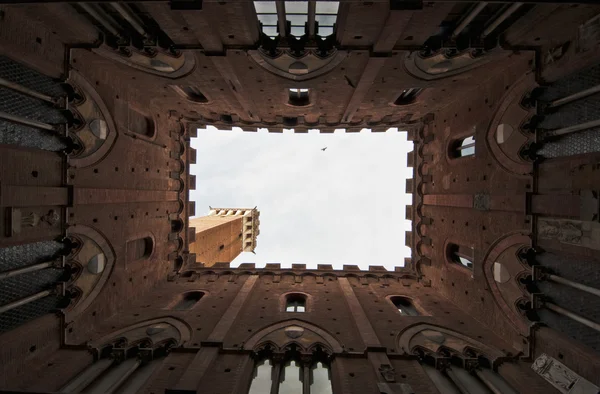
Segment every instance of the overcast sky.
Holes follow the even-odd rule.
[[[382,265],[389,269],[403,265],[404,258],[410,256],[410,249],[404,245],[405,231],[410,230],[410,221],[405,220],[405,206],[411,202],[411,195],[405,193],[405,179],[412,177],[412,168],[407,168],[406,154],[413,149],[413,143],[406,140],[406,133],[391,129],[384,133],[369,132],[322,134],[312,131],[307,134],[281,133],[229,131],[221,131],[211,127],[198,130],[198,138],[192,139],[192,147],[197,150],[197,164],[191,166],[191,173],[196,175],[196,190],[190,192],[190,199],[196,202],[196,216],[208,214],[209,207],[258,207],[260,214],[260,233],[257,239],[256,255],[242,252],[232,263],[233,268],[242,263],[256,263],[258,268],[267,263],[281,263],[283,267],[290,267],[292,263],[303,263],[314,269],[317,264],[331,264],[339,270],[343,264],[353,264],[367,270],[369,265]]]

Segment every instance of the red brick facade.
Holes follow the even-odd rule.
[[[420,1],[340,2],[334,35],[322,41],[309,25],[306,41],[287,36],[272,43],[261,32],[252,1],[128,3],[123,16],[114,5],[51,3],[0,5],[0,238],[2,273],[49,260],[52,267],[0,279],[3,307],[35,293],[43,297],[0,313],[0,392],[79,392],[72,387],[97,370],[93,383],[102,390],[103,372],[133,366],[124,383],[142,393],[248,393],[256,364],[266,354],[275,362],[292,356],[308,367],[318,358],[329,366],[333,394],[490,392],[563,393],[531,367],[544,354],[568,367],[590,393],[600,385],[599,333],[591,326],[600,322],[600,297],[552,280],[552,274],[595,289],[600,288],[599,153],[597,125],[550,139],[552,131],[596,120],[597,94],[591,93],[564,105],[554,101],[599,85],[597,5],[525,2],[520,6],[490,2],[478,11],[478,2]],[[235,244],[240,233],[227,228],[210,240],[197,236],[188,219],[197,212],[188,190],[202,187],[188,171],[197,154],[189,145],[199,125],[222,128],[241,127],[245,132],[318,129],[325,134],[335,129],[384,131],[391,127],[406,130],[415,147],[408,160],[415,173],[405,186],[414,199],[406,214],[414,229],[405,237],[413,257],[393,272],[373,265],[365,272],[354,266],[282,269],[277,263],[260,270],[247,263],[233,270],[228,264],[234,252],[197,259],[190,244]],[[289,295],[305,301],[305,312],[285,312]],[[288,89],[309,89],[308,103],[296,104]],[[402,297],[415,312],[401,312],[394,296]],[[306,66],[306,75],[296,72],[292,61]],[[579,322],[569,318],[556,306],[580,317]],[[474,137],[474,155],[463,146]]]

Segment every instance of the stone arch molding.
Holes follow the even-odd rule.
[[[178,347],[190,341],[191,335],[191,329],[188,324],[178,319],[166,316],[144,321],[119,329],[92,341],[88,343],[88,347],[94,349],[100,349],[104,346],[117,342],[124,342],[128,347],[146,341],[150,342],[153,346],[170,340],[174,346]]]
[[[420,80],[429,81],[458,76],[488,63],[497,61],[506,56],[508,52],[501,50],[492,50],[475,56],[471,51],[465,51],[451,56],[441,51],[429,56],[423,56],[418,52],[412,52],[407,54],[404,60],[404,69],[411,75]],[[463,78],[467,78],[466,74]]]
[[[69,130],[69,135],[83,147],[69,156],[69,163],[72,167],[79,168],[91,166],[102,160],[111,150],[117,138],[117,129],[113,118],[108,108],[100,96],[91,84],[80,74],[74,70],[71,70],[69,76],[68,83],[72,85],[76,93],[76,97],[71,105],[71,110],[76,118],[80,121],[80,126]]]
[[[69,284],[67,289],[77,295],[75,301],[71,307],[64,311],[66,322],[72,321],[75,317],[88,308],[101,291],[107,282],[113,270],[115,263],[115,253],[109,241],[99,232],[91,227],[80,225],[75,225],[67,228],[66,235],[79,245],[67,258],[70,263],[79,266],[79,273]]]
[[[523,131],[523,127],[535,113],[535,107],[525,108],[521,103],[523,98],[535,88],[539,86],[535,80],[534,72],[528,72],[512,85],[502,98],[499,106],[494,114],[487,131],[485,143],[493,158],[503,170],[513,175],[522,176],[528,176],[533,170],[533,163],[523,160],[518,153],[534,139],[534,134]],[[501,128],[503,133],[502,137],[497,136]]]
[[[315,344],[322,344],[329,348],[333,353],[342,353],[343,347],[335,337],[321,328],[309,323],[296,319],[286,320],[264,328],[253,335],[244,343],[244,349],[249,350],[255,350],[262,344],[268,343],[282,349],[293,343],[298,345],[308,352]]]
[[[529,324],[526,318],[521,314],[517,310],[516,304],[519,299],[528,295],[522,291],[517,292],[518,285],[517,280],[522,273],[528,271],[527,267],[518,261],[516,254],[510,267],[502,267],[510,272],[510,278],[504,282],[495,280],[494,273],[496,263],[502,264],[501,258],[504,253],[511,249],[515,249],[531,246],[531,238],[527,235],[520,232],[505,235],[496,241],[488,250],[482,262],[483,270],[487,285],[491,292],[494,300],[508,320],[520,334],[525,335],[529,332]],[[515,299],[509,300],[505,299],[510,295]]]
[[[412,354],[417,349],[425,349],[431,352],[436,353],[444,349],[450,349],[458,353],[463,354],[474,350],[483,355],[493,362],[502,357],[506,356],[503,352],[461,333],[436,325],[425,323],[420,323],[409,327],[397,335],[396,350],[398,354]]]

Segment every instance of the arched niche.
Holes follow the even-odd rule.
[[[535,113],[535,108],[527,108],[522,105],[523,98],[537,86],[534,73],[530,71],[512,85],[500,100],[500,104],[489,125],[486,137],[486,145],[491,153],[491,155],[501,168],[511,174],[521,176],[528,176],[533,170],[533,164],[521,158],[519,154],[524,147],[533,139],[534,135],[523,131],[523,127]]]
[[[80,74],[76,70],[71,70],[67,82],[72,85],[76,94],[70,108],[81,123],[78,127],[73,128],[69,130],[69,136],[81,145],[81,149],[74,152],[69,157],[69,165],[76,168],[88,167],[95,164],[104,158],[112,148],[117,136],[117,129],[113,118],[106,105],[92,85]]]
[[[64,311],[66,322],[71,321],[91,304],[102,290],[111,274],[113,270],[115,262],[115,253],[112,247],[106,238],[100,233],[93,228],[82,225],[75,225],[69,227],[66,232],[66,236],[78,243],[78,247],[73,250],[71,254],[67,257],[69,264],[78,267],[77,273],[73,279],[68,285],[67,290],[75,297],[72,304]]]
[[[396,350],[398,354],[413,354],[418,349],[424,349],[432,353],[436,353],[446,351],[457,354],[465,354],[470,356],[474,352],[484,356],[493,363],[500,358],[508,356],[504,352],[497,349],[461,333],[436,325],[425,323],[419,323],[406,329],[397,335]]]
[[[254,350],[261,344],[268,343],[280,349],[284,348],[292,343],[296,344],[304,350],[308,351],[316,344],[321,344],[326,346],[334,353],[342,352],[342,346],[335,337],[323,329],[312,324],[296,319],[291,319],[286,321],[280,322],[264,328],[253,335],[244,343],[244,349],[250,350]]]

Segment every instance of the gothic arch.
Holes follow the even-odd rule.
[[[427,323],[419,323],[410,326],[397,335],[396,344],[396,352],[400,354],[411,354],[418,349],[425,349],[433,353],[444,350],[448,350],[458,354],[464,354],[475,351],[493,362],[503,357],[507,356],[504,352],[459,332],[439,326]]]
[[[196,59],[193,53],[188,51],[185,51],[178,56],[171,56],[162,52],[157,53],[157,56],[161,56],[163,57],[162,61],[169,59],[169,58],[178,59],[177,69],[174,71],[160,71],[145,65],[143,61],[134,61],[129,59],[142,60],[149,60],[140,51],[130,51],[132,56],[130,57],[123,56],[105,46],[93,49],[94,52],[101,56],[126,65],[146,73],[152,74],[171,79],[175,79],[183,77],[189,74],[195,69],[196,63]]]
[[[65,319],[67,322],[72,321],[75,317],[88,308],[104,287],[113,270],[115,261],[115,253],[109,241],[99,232],[91,227],[80,225],[74,225],[67,228],[66,233],[67,237],[71,237],[79,241],[81,245],[67,259],[80,266],[82,270],[90,269],[88,267],[92,259],[96,257],[95,266],[102,266],[101,272],[97,273],[96,278],[92,277],[88,278],[84,275],[78,275],[69,285],[67,290],[72,290],[79,295],[74,305],[65,311]],[[80,261],[84,251],[84,247],[91,251],[88,253],[92,258],[84,262]],[[99,252],[91,256],[93,251]]]
[[[175,346],[181,346],[190,340],[192,331],[188,324],[178,319],[167,316],[144,321],[128,326],[124,327],[94,340],[87,344],[89,347],[98,349],[107,344],[120,340],[124,340],[128,343],[136,343],[142,340],[148,340],[152,343],[161,342],[167,340],[175,340]]]
[[[495,302],[511,324],[523,335],[527,335],[529,329],[529,325],[526,319],[516,310],[516,304],[519,299],[527,295],[523,292],[514,294],[514,300],[508,302],[503,296],[504,293],[501,288],[504,284],[497,282],[494,277],[494,266],[500,256],[511,248],[526,246],[531,246],[531,238],[520,232],[505,235],[494,242],[488,250],[482,261],[482,269],[488,286],[493,296]],[[518,287],[519,272],[515,272],[508,281],[515,282]],[[521,272],[527,271],[525,266]]]
[[[423,56],[418,52],[414,51],[407,54],[404,60],[404,67],[407,72],[414,77],[421,80],[428,81],[437,80],[456,76],[484,65],[490,62],[498,60],[505,57],[508,52],[501,50],[494,50],[475,56],[469,51],[464,51],[455,55],[448,56],[441,51],[430,56]]]
[[[290,344],[295,343],[308,350],[316,343],[322,343],[330,349],[334,353],[339,353],[343,351],[343,347],[334,336],[323,329],[310,323],[297,319],[292,319],[283,321],[264,328],[253,335],[244,343],[244,349],[253,350],[260,344],[267,342],[272,343],[281,349]],[[289,329],[287,333],[284,330]]]
[[[502,169],[513,175],[521,176],[525,176],[531,173],[533,169],[532,163],[527,162],[521,159],[518,155],[520,149],[516,149],[509,155],[501,148],[497,140],[497,130],[500,125],[508,125],[513,129],[512,134],[520,138],[522,142],[518,148],[523,148],[534,135],[528,136],[521,131],[521,127],[535,112],[534,108],[530,109],[524,108],[521,104],[522,98],[529,92],[538,86],[533,72],[529,72],[523,76],[509,88],[502,98],[499,106],[494,114],[487,130],[485,143],[493,158]]]
[[[72,137],[80,142],[82,146],[82,150],[73,154],[69,159],[69,164],[74,167],[79,168],[91,166],[102,160],[111,150],[115,142],[117,135],[117,129],[113,118],[108,108],[100,96],[89,82],[80,74],[74,70],[70,70],[68,82],[74,85],[75,91],[79,90],[80,100],[75,99],[72,105],[72,109],[84,123],[79,129],[74,132],[70,133]]]

